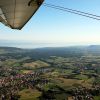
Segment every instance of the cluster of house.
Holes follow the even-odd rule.
[[[12,100],[18,100],[18,92],[24,89],[29,88],[33,89],[36,85],[42,86],[41,85],[49,83],[48,82],[48,80],[44,78],[41,78],[40,75],[42,73],[36,72],[32,73],[24,74],[21,74],[23,75],[19,74],[15,76],[11,76],[0,79],[0,94],[1,100],[7,100],[5,99]]]
[[[94,85],[93,87],[89,89],[85,87],[81,87],[73,89],[72,88],[72,93],[73,97],[72,95],[72,100],[94,100],[94,96],[100,96],[100,85]]]

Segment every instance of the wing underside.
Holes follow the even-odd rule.
[[[30,0],[0,0],[0,22],[1,22],[7,26],[11,27],[13,29],[19,29],[23,28],[23,27],[29,20],[34,14],[38,9],[43,2],[45,0],[39,0],[42,2],[40,2],[37,0],[32,0],[34,1]],[[29,4],[30,2],[30,6]],[[32,2],[32,6],[31,4]],[[37,1],[39,2],[36,2]]]

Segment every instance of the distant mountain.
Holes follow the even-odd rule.
[[[0,49],[9,50],[7,51],[12,50],[22,50],[20,48],[12,47],[0,47]]]
[[[77,56],[91,55],[100,56],[100,46],[96,45],[98,46],[94,45],[90,45],[92,46],[81,46],[67,47],[55,47],[41,48],[30,50],[30,52],[26,54],[31,56],[34,57],[43,57],[56,56],[71,57],[75,56],[79,57]]]
[[[11,53],[21,52],[22,50],[23,49],[12,47],[0,47],[0,54]]]
[[[82,56],[90,54],[93,55],[98,56],[99,55],[100,57],[100,45],[93,45],[89,46],[80,46],[66,47],[52,47],[44,48],[30,49],[23,49],[11,47],[0,47],[0,54],[9,53],[18,53],[22,54],[26,56],[29,56],[35,58],[39,58],[53,56],[62,56],[67,57],[71,56],[69,57],[78,56]]]
[[[100,45],[92,45],[88,47],[89,50],[98,51],[100,52]]]

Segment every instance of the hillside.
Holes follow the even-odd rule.
[[[0,47],[0,54],[4,54],[15,53],[21,53],[21,54],[35,58],[43,57],[56,56],[65,56],[63,57],[70,56],[70,57],[73,56],[71,57],[75,56],[79,56],[82,55],[80,56],[89,55],[94,55],[95,56],[100,55],[100,45],[93,45],[89,46],[80,46],[66,47],[52,47],[44,48],[30,49],[23,49],[11,47]]]

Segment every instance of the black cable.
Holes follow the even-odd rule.
[[[77,10],[69,8],[67,8],[60,6],[55,5],[46,3],[43,3],[49,6],[53,6],[57,7],[68,10],[76,12],[85,14],[96,17],[100,17],[100,16],[93,14],[84,12]]]
[[[67,8],[63,7],[50,4],[44,3],[44,6],[49,7],[54,9],[61,10],[67,12],[73,13],[79,15],[90,18],[97,20],[100,20],[100,16],[99,16],[92,14],[80,11]]]

